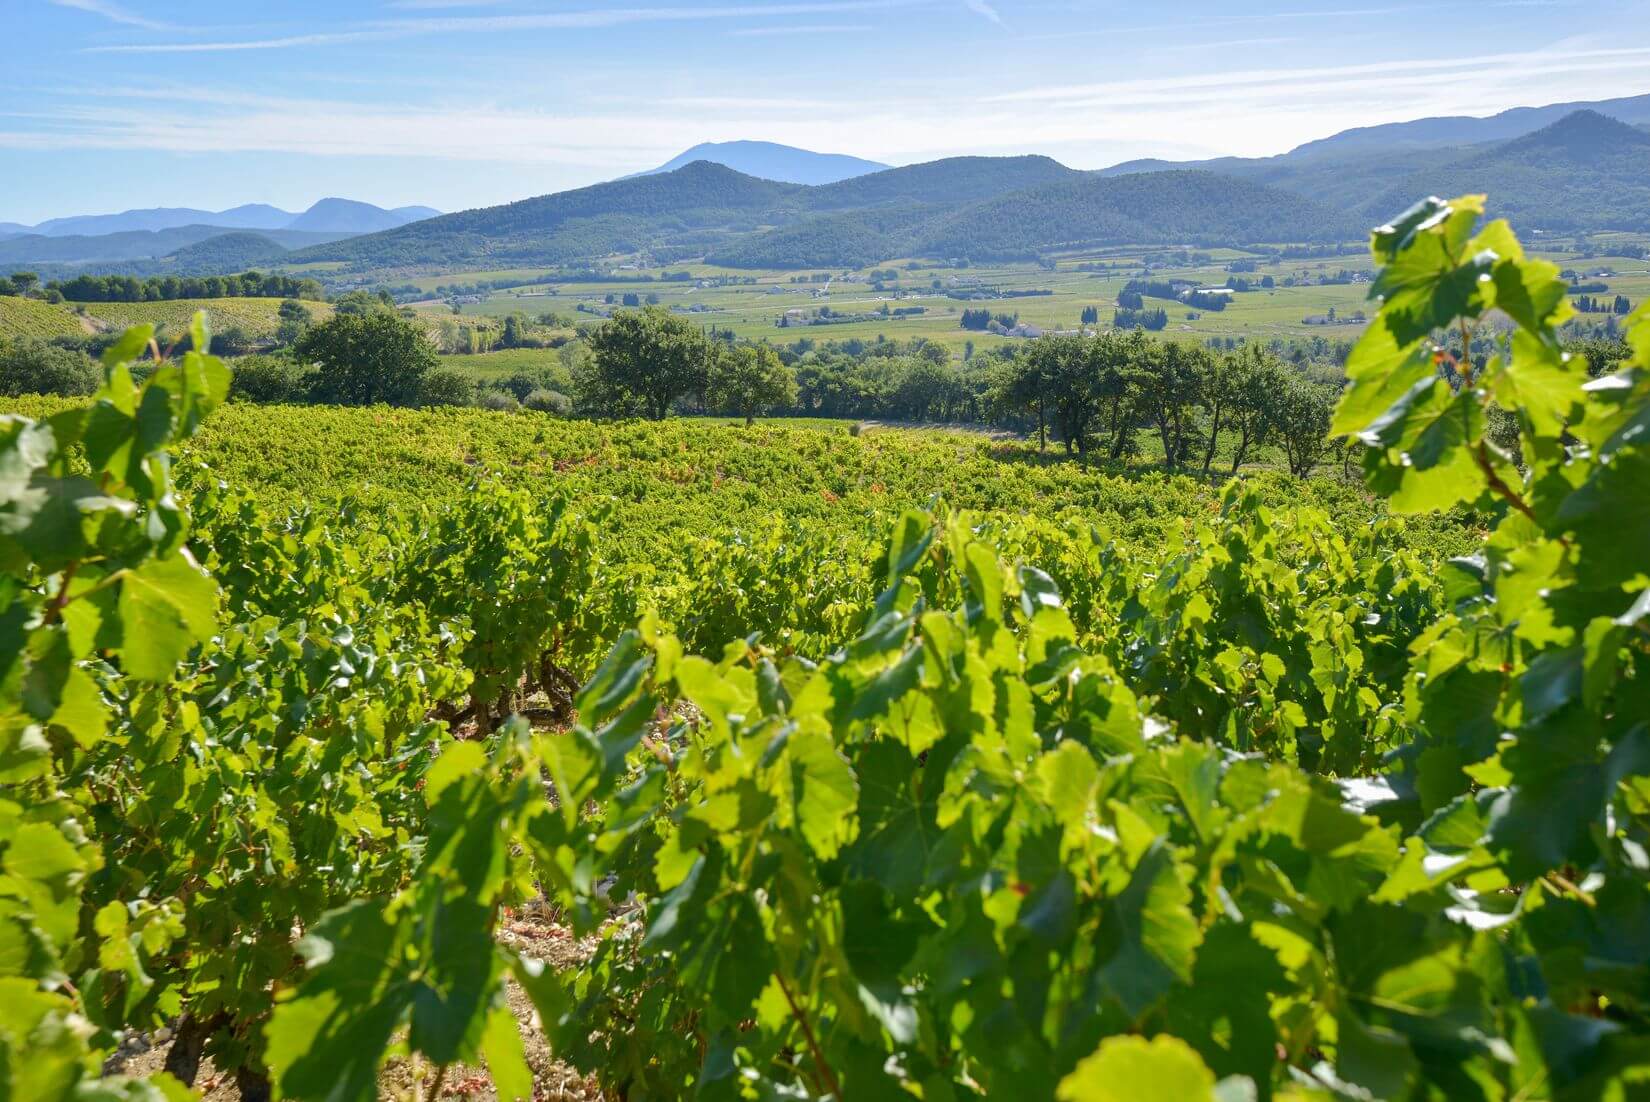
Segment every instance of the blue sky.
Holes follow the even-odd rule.
[[[1487,114],[1511,106],[1650,93],[1650,0],[1287,0],[1130,0],[337,0],[0,0],[0,222],[170,204],[215,209],[250,201],[299,209],[326,195],[458,209],[552,192],[652,166],[700,141],[758,138],[903,164],[963,153],[1044,153],[1089,169],[1140,156],[1268,155],[1347,127],[1439,114]]]

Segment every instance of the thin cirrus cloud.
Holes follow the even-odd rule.
[[[171,25],[144,17],[108,0],[49,0],[56,6],[80,11],[99,16],[111,22],[126,26],[159,31],[167,31],[175,29]]]
[[[973,98],[888,95],[853,104],[825,98],[694,95],[630,102],[611,98],[561,111],[524,109],[481,102],[385,105],[266,97],[250,90],[165,88],[81,89],[74,105],[0,126],[0,147],[142,149],[196,152],[268,151],[321,156],[406,156],[445,160],[469,158],[474,148],[509,149],[509,161],[577,166],[590,179],[601,169],[653,164],[694,141],[764,138],[898,162],[971,152],[1038,150],[1067,158],[1078,167],[1096,167],[1132,156],[1164,155],[1171,134],[1180,156],[1273,154],[1338,129],[1395,121],[1423,114],[1486,114],[1521,103],[1620,96],[1625,75],[1643,71],[1650,47],[1594,49],[1572,44],[1551,50],[1374,63],[1334,68],[1256,69],[1041,87]],[[459,130],[473,139],[458,150],[447,138]]]
[[[865,33],[874,31],[875,27],[868,24],[808,24],[804,25],[784,25],[733,29],[728,34],[738,37],[758,37],[791,36],[850,33]]]
[[[370,24],[353,29],[251,39],[233,39],[198,42],[140,43],[86,47],[87,52],[119,54],[176,53],[259,50],[395,39],[419,36],[473,33],[507,33],[553,29],[594,29],[653,23],[723,22],[736,20],[861,13],[925,6],[925,0],[813,0],[805,3],[670,7],[604,8],[540,13],[434,16],[401,19]],[[984,0],[965,0],[971,6]]]
[[[1401,60],[1314,68],[1246,70],[1031,88],[987,97],[989,103],[1040,103],[1050,106],[1089,107],[1126,95],[1168,90],[1256,88],[1270,85],[1309,86],[1317,82],[1342,83],[1369,76],[1396,76],[1419,73],[1435,83],[1479,72],[1490,76],[1507,66],[1539,66],[1548,72],[1567,67],[1590,68],[1602,62],[1604,68],[1636,68],[1650,55],[1650,47],[1627,47],[1619,48],[1528,51],[1434,59]],[[1524,69],[1514,75],[1523,76],[1530,70]]]

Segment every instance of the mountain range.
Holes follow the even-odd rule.
[[[51,219],[32,226],[0,222],[0,233],[9,236],[35,235],[47,237],[92,236],[139,231],[156,232],[190,226],[209,226],[226,229],[364,233],[388,229],[442,213],[432,208],[417,205],[386,210],[369,203],[339,198],[324,198],[302,212],[291,212],[266,204],[247,204],[216,212],[189,208],[159,208],[131,210],[115,214],[74,216]]]
[[[638,254],[659,265],[700,258],[728,266],[775,268],[866,266],[904,257],[1028,259],[1059,251],[1113,244],[1349,243],[1425,194],[1489,193],[1494,210],[1534,232],[1650,231],[1650,96],[1516,109],[1487,118],[1436,118],[1346,131],[1271,158],[1221,158],[1194,162],[1134,161],[1093,172],[1076,171],[1044,156],[959,157],[896,168],[759,141],[698,145],[654,171],[564,192],[442,216],[426,208],[384,209],[340,199],[326,199],[299,215],[256,203],[219,212],[173,209],[55,220],[33,227],[0,223],[0,264],[192,275],[315,261],[341,262],[351,273],[578,265]]]
[[[1466,145],[1372,148],[1363,140],[1318,143],[1278,157],[1253,159],[1226,158],[1180,164],[1151,160],[1130,162],[1101,171],[1108,176],[1158,172],[1170,167],[1199,169],[1312,195],[1365,221],[1380,221],[1419,197],[1481,191],[1489,193],[1497,211],[1527,226],[1550,231],[1650,230],[1650,131],[1590,109],[1578,109],[1537,130],[1508,140]],[[1621,102],[1641,105],[1650,114],[1650,96]],[[1522,119],[1546,117],[1534,109]]]
[[[26,235],[0,240],[0,266],[26,266],[39,269],[42,275],[62,276],[64,267],[104,270],[126,274],[154,274],[150,266],[207,242],[228,239],[244,252],[251,241],[257,243],[253,251],[265,258],[257,262],[267,265],[285,257],[289,250],[322,244],[348,237],[349,233],[306,230],[227,230],[222,226],[188,225],[158,230],[133,230],[89,235],[73,234],[60,236]],[[176,274],[212,274],[225,269],[202,270],[179,267]],[[244,264],[232,270],[244,270]]]
[[[1308,198],[1210,173],[1169,172],[1138,179],[1114,179],[1072,170],[1047,157],[953,158],[812,186],[759,179],[707,161],[696,161],[669,173],[631,178],[500,206],[447,215],[392,230],[299,250],[292,262],[343,261],[359,269],[484,263],[491,267],[561,264],[642,251],[661,264],[702,256],[714,263],[742,267],[861,266],[900,256],[929,255],[1018,260],[1067,246],[1125,242],[1336,241],[1357,232],[1353,222]]]
[[[1516,107],[1488,117],[1455,116],[1426,118],[1406,122],[1350,129],[1327,138],[1305,143],[1285,156],[1296,158],[1369,151],[1387,153],[1400,149],[1430,149],[1505,141],[1535,132],[1579,110],[1591,110],[1633,125],[1650,124],[1650,94],[1599,101],[1561,103],[1537,107]]]
[[[365,202],[328,197],[297,214],[264,204],[248,204],[217,212],[183,208],[160,208],[54,219],[32,226],[0,222],[0,265],[24,265],[53,276],[89,271],[144,275],[160,274],[203,275],[282,263],[290,250],[331,242],[353,235],[396,228],[441,212],[420,205],[387,210]]]
[[[1650,133],[1590,109],[1579,109],[1511,140],[1440,146],[1418,144],[1429,130],[1395,132],[1396,148],[1372,148],[1363,137],[1265,160],[1228,158],[1195,163],[1136,162],[1097,172],[1075,171],[1047,157],[963,157],[889,169],[815,186],[762,179],[705,159],[681,168],[419,221],[399,228],[300,249],[289,260],[342,262],[357,271],[421,267],[499,267],[571,264],[640,253],[663,265],[697,257],[733,267],[785,268],[863,266],[909,256],[987,260],[1028,259],[1063,250],[1112,244],[1344,243],[1362,240],[1369,229],[1426,195],[1488,191],[1495,210],[1533,231],[1650,230]],[[1517,116],[1540,122],[1545,113]]]

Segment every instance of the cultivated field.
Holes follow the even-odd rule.
[[[136,324],[152,323],[163,334],[179,334],[185,330],[196,311],[206,310],[214,331],[222,332],[232,327],[240,328],[253,338],[272,336],[279,323],[278,312],[281,300],[270,298],[219,298],[137,303],[85,303],[87,315],[103,328],[117,330]],[[333,309],[326,303],[304,302],[317,322],[330,317]]]
[[[162,337],[183,334],[196,310],[206,310],[216,333],[237,327],[256,340],[273,336],[278,325],[279,298],[247,298],[190,299],[135,303],[68,303],[50,304],[40,300],[0,295],[0,336],[32,336],[45,338],[119,331],[136,324],[154,324]],[[331,317],[332,307],[324,302],[304,302],[316,321]]]
[[[1020,339],[961,329],[962,311],[985,308],[1043,330],[1078,329],[1084,308],[1097,307],[1102,326],[1112,322],[1117,294],[1130,279],[1189,281],[1204,286],[1224,285],[1236,265],[1256,289],[1236,295],[1224,311],[1197,310],[1173,299],[1146,298],[1145,309],[1167,311],[1166,337],[1351,341],[1362,331],[1356,312],[1370,313],[1370,263],[1364,251],[1324,258],[1278,259],[1259,251],[1148,249],[1131,246],[1059,256],[1053,269],[1030,263],[956,267],[902,259],[856,271],[746,271],[699,264],[619,268],[614,282],[540,283],[492,291],[459,307],[465,316],[552,312],[584,321],[599,321],[603,313],[623,304],[623,295],[656,296],[660,304],[740,337],[789,344],[801,339],[824,341],[928,338],[959,352],[972,343],[977,350]],[[1580,254],[1571,241],[1540,253],[1587,282],[1599,281],[1636,303],[1650,295],[1650,262],[1620,256]],[[541,277],[542,269],[510,269],[419,277],[405,281],[432,292],[437,286]],[[860,320],[804,325],[823,307]],[[1591,242],[1595,253],[1615,241],[1639,243],[1640,237],[1618,234]],[[875,290],[869,276],[876,270],[898,274]],[[691,273],[692,282],[659,280],[665,271]],[[916,308],[922,313],[894,317],[894,311]],[[1049,291],[1047,295],[1011,297],[1027,291]],[[446,303],[430,303],[428,309],[448,311]],[[1269,275],[1275,287],[1258,286]]]
[[[93,330],[93,326],[76,315],[71,308],[61,305],[52,305],[40,300],[11,296],[0,296],[0,337],[29,337],[44,338],[81,335]]]

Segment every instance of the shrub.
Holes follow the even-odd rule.
[[[482,394],[477,403],[482,409],[500,412],[512,412],[520,409],[521,405],[513,395],[506,391],[490,390]]]
[[[241,326],[231,326],[220,332],[213,334],[211,340],[211,354],[223,357],[244,356],[252,352],[255,345],[254,339]]]
[[[27,394],[82,396],[92,394],[102,382],[101,372],[90,358],[80,351],[54,346],[33,338],[8,343],[0,342],[0,394],[11,397]]]
[[[525,401],[528,396],[536,390],[541,389],[544,385],[537,377],[523,372],[518,372],[508,377],[497,380],[491,384],[491,388],[509,392],[519,401]]]
[[[572,412],[572,401],[568,396],[558,391],[540,388],[534,390],[526,396],[522,404],[527,409],[559,416],[566,416]]]
[[[306,370],[298,363],[284,356],[268,355],[254,355],[241,358],[232,364],[231,399],[260,404],[289,404],[301,402],[306,396],[308,382]]]
[[[423,406],[467,406],[475,401],[475,385],[468,376],[455,368],[439,368],[424,376],[419,404]]]
[[[364,314],[341,314],[308,330],[294,348],[299,358],[320,368],[311,381],[311,398],[325,404],[366,405],[381,403],[404,406],[419,404],[424,392],[424,379],[437,365],[435,353],[423,330],[390,312],[378,311]]]

